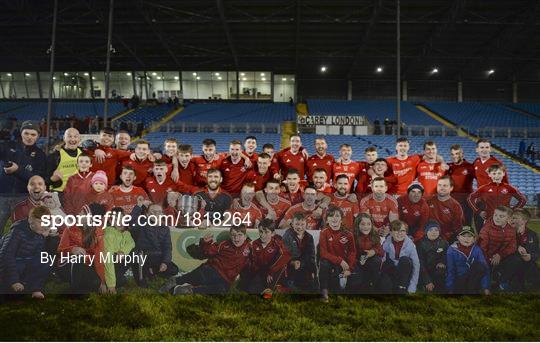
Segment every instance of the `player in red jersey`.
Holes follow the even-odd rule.
[[[390,222],[398,219],[398,203],[394,198],[386,193],[388,188],[385,179],[381,177],[377,177],[372,180],[371,188],[373,193],[372,193],[361,199],[360,204],[360,211],[371,215],[374,221],[375,226],[381,238],[385,238],[390,232],[389,226]]]
[[[236,216],[242,219],[248,228],[252,228],[257,227],[259,223],[263,218],[262,212],[259,208],[253,201],[255,194],[255,185],[247,181],[243,186],[239,198],[233,200],[231,208],[229,212],[232,216]],[[249,222],[249,225],[246,223]]]
[[[476,151],[478,156],[473,162],[475,173],[475,177],[477,181],[477,189],[484,185],[489,184],[491,180],[486,170],[493,164],[503,165],[503,163],[499,160],[493,156],[491,156],[491,144],[489,140],[485,139],[479,139],[477,142]],[[502,182],[508,183],[508,179],[506,174]]]
[[[216,151],[216,144],[215,140],[211,139],[204,139],[202,145],[202,149],[203,155],[199,156],[194,156],[191,161],[194,163],[196,168],[195,179],[195,184],[201,186],[206,186],[207,182],[207,178],[206,180],[208,170],[213,169],[219,169],[224,158],[224,156],[219,155]]]
[[[407,234],[412,237],[415,243],[421,240],[424,236],[425,227],[429,220],[430,210],[426,200],[423,198],[424,190],[423,186],[419,183],[415,182],[409,186],[407,194],[401,196],[397,199],[399,208],[399,218],[408,225],[408,230]]]
[[[304,188],[308,185],[307,181],[300,178],[299,172],[295,169],[289,169],[286,175],[286,179],[282,186],[282,196],[291,202],[292,206],[293,205],[297,204],[303,201],[303,194]]]
[[[332,193],[336,190],[326,181],[328,180],[326,170],[322,168],[318,168],[313,172],[313,176],[311,180],[315,188],[318,192],[327,193]]]
[[[114,129],[107,127],[100,130],[99,141],[96,149],[86,149],[86,151],[92,158],[92,164],[91,171],[94,172],[98,170],[103,170],[107,176],[109,186],[114,185],[117,177],[116,170],[117,165],[125,160],[129,159],[132,153],[128,150],[122,150],[114,149],[111,147],[114,142]]]
[[[167,172],[167,163],[162,160],[156,160],[153,165],[153,175],[146,178],[144,185],[144,188],[153,203],[161,204],[166,207],[164,201],[167,197],[167,194],[176,190],[176,184],[173,180],[168,177]]]
[[[256,153],[257,145],[257,138],[254,136],[249,136],[245,138],[244,143],[244,149],[243,154],[250,159],[252,165],[256,165],[258,158],[258,154]]]
[[[365,178],[369,176],[368,173],[374,162],[378,159],[378,155],[377,148],[373,146],[365,148],[364,153],[365,161],[359,161],[357,162],[360,168],[360,171],[358,175],[357,184],[357,193],[361,193],[358,190],[359,187],[362,188],[361,184],[365,183]],[[394,174],[391,172],[390,170],[390,174]],[[371,180],[369,180],[368,185]]]
[[[192,149],[191,145],[180,145],[178,148],[177,158],[178,164],[178,175],[179,173],[178,181],[186,185],[195,185],[196,170],[196,166],[192,159]]]
[[[305,152],[301,151],[302,144],[301,139],[299,135],[294,135],[290,137],[290,147],[282,150],[278,153],[276,155],[281,173],[281,175],[274,175],[274,178],[278,178],[282,177],[285,178],[290,168],[291,169],[296,169],[301,179],[304,179],[305,174],[306,170],[306,161]]]
[[[327,150],[328,146],[326,141],[324,137],[317,137],[315,140],[315,146],[316,154],[309,157],[306,163],[307,173],[307,179],[312,180],[315,170],[322,168],[326,171],[327,178],[332,180],[332,174],[334,161],[334,157],[330,154],[327,154]]]
[[[230,141],[229,150],[229,156],[222,160],[220,169],[223,176],[222,189],[234,196],[239,196],[242,186],[247,175],[248,168],[246,168],[242,155],[242,146],[241,142],[237,140]]]
[[[527,201],[526,197],[514,187],[504,182],[505,170],[504,166],[493,164],[487,170],[492,182],[481,187],[470,195],[468,200],[469,204],[475,213],[478,213],[484,220],[486,222],[492,217],[495,209],[500,206],[510,207],[513,209],[524,207]],[[510,205],[512,198],[516,199],[517,203],[512,207]]]
[[[450,146],[450,154],[452,161],[449,165],[448,175],[451,177],[454,183],[454,187],[451,196],[459,202],[462,207],[464,214],[465,225],[470,226],[472,221],[472,210],[468,204],[467,200],[469,196],[473,191],[473,181],[475,177],[475,173],[473,164],[465,160],[463,150],[461,146],[457,144]]]
[[[275,179],[270,179],[266,184],[264,191],[260,191],[256,192],[256,198],[259,204],[261,209],[264,213],[265,217],[273,220],[277,223],[280,222],[282,217],[287,210],[291,207],[291,203],[287,200],[280,196],[281,189],[280,185],[280,181]]]
[[[279,164],[275,151],[273,144],[267,143],[263,145],[263,153],[267,153],[270,157],[271,159],[270,170],[272,177],[279,176],[280,176],[279,180],[281,180],[281,176],[279,173]]]
[[[317,197],[317,191],[311,186],[307,186],[304,191],[304,198],[303,202],[297,204],[292,206],[285,212],[284,216],[279,225],[279,229],[286,229],[291,227],[291,223],[294,215],[298,212],[304,213],[307,219],[307,230],[316,230],[320,228],[321,222],[321,218],[323,213],[322,208],[319,208],[316,203]]]
[[[463,212],[459,203],[454,199],[450,195],[453,189],[453,182],[449,175],[445,175],[438,180],[437,189],[437,195],[427,200],[430,210],[430,219],[437,221],[440,225],[441,237],[449,243],[454,242],[456,237],[463,225]]]
[[[135,177],[134,185],[138,187],[144,186],[145,180],[150,175],[152,171],[154,158],[151,152],[148,141],[140,140],[136,143],[134,160],[130,159],[123,162],[122,166],[130,166],[135,172],[136,179]]]
[[[420,155],[413,155],[409,156],[408,153],[410,149],[410,144],[407,138],[401,137],[396,140],[396,156],[387,158],[388,165],[397,178],[397,194],[401,195],[406,194],[408,186],[416,179],[416,173],[417,167],[421,160]]]
[[[119,150],[128,150],[129,146],[131,142],[131,137],[128,131],[124,130],[118,130],[117,135],[116,133],[115,139],[116,145],[115,143],[115,148]]]
[[[374,177],[382,177],[385,179],[388,189],[386,193],[391,195],[396,194],[397,177],[389,170],[388,163],[384,158],[377,158],[372,164],[369,168],[367,173],[365,174],[362,173],[358,179],[356,190],[357,196],[364,197],[372,192],[371,186],[371,182]]]
[[[437,147],[434,141],[426,141],[423,146],[424,152],[424,159],[418,163],[416,170],[418,181],[424,188],[424,194],[427,198],[436,192],[437,182],[440,177],[446,174],[446,170],[448,170],[448,165],[444,162],[437,161]]]
[[[178,153],[178,146],[179,148],[178,141],[174,138],[167,138],[164,143],[163,146],[163,152],[162,156],[159,156],[161,160],[165,161],[170,171],[171,170],[172,170],[173,159],[174,160]]]
[[[250,182],[254,184],[256,192],[261,190],[264,189],[266,182],[272,178],[272,174],[270,170],[271,158],[267,153],[261,153],[257,159],[256,168],[248,171],[244,182]]]
[[[349,183],[349,179],[345,174],[337,176],[335,185],[336,191],[330,195],[331,199],[330,205],[334,206],[341,209],[343,213],[343,225],[349,230],[353,231],[354,223],[355,216],[359,213],[359,204],[355,194],[348,194],[348,190],[350,187]]]
[[[340,156],[339,160],[334,163],[333,168],[333,183],[335,184],[338,175],[346,175],[349,179],[349,188],[346,192],[350,192],[354,184],[354,182],[359,174],[360,168],[359,164],[351,159],[352,155],[352,149],[351,145],[347,144],[342,144],[340,147]]]
[[[135,172],[132,167],[128,166],[124,166],[121,173],[120,178],[122,182],[120,185],[111,187],[109,192],[112,196],[112,201],[113,205],[110,207],[121,207],[125,213],[131,213],[134,207],[137,206],[137,200],[140,196],[145,200],[149,199],[146,193],[143,188],[139,187],[133,185],[136,177]]]

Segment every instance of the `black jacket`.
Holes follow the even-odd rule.
[[[135,242],[137,251],[141,251],[146,254],[153,255],[160,255],[163,263],[168,263],[172,261],[172,246],[170,230],[168,226],[146,226],[142,227],[136,224],[138,217],[142,215],[143,208],[139,206],[135,206],[133,209],[131,214],[132,218],[132,223],[130,230]]]
[[[523,245],[518,238],[518,246],[522,246],[526,249],[527,253],[531,254],[531,261],[532,263],[536,263],[536,262],[540,256],[540,250],[538,237],[537,233],[531,230],[532,229],[527,229],[527,242]]]
[[[29,259],[33,257],[40,256],[41,252],[45,250],[45,237],[32,231],[27,220],[21,220],[14,223],[8,234],[3,238],[0,250],[0,275],[1,283],[9,287],[13,284],[21,281],[17,268],[16,261],[19,260]]]
[[[303,240],[307,240],[305,250],[302,252],[300,249],[296,235],[293,229],[289,228],[283,235],[283,242],[285,246],[291,254],[291,261],[295,260],[299,260],[301,263],[301,268],[307,268],[308,271],[312,272],[316,272],[316,254],[315,250],[314,241],[312,235],[307,232],[304,233]]]
[[[21,142],[10,142],[6,144],[0,144],[0,193],[17,194],[23,194],[27,193],[27,186],[29,178],[35,175],[41,175],[45,180],[46,168],[46,156],[44,152],[35,145],[31,146],[26,146]],[[9,161],[16,163],[19,168],[14,174],[6,174],[3,168]]]
[[[448,246],[448,242],[440,237],[433,241],[429,240],[426,235],[424,238],[418,242],[417,246],[417,250],[420,262],[420,276],[423,284],[427,284],[432,282],[432,278],[429,274],[428,270],[433,269],[439,263],[447,264],[446,259],[447,252]]]

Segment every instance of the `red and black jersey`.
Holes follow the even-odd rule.
[[[429,220],[430,210],[426,200],[422,197],[418,203],[412,203],[407,194],[398,197],[399,218],[407,224],[409,228],[408,234],[413,236],[414,243],[415,242],[419,241],[424,235],[425,226]]]
[[[332,180],[333,167],[334,161],[334,157],[329,154],[325,154],[324,158],[316,154],[314,154],[308,158],[306,163],[307,173],[307,179],[311,181],[315,170],[318,169],[324,169],[326,172],[327,180]]]
[[[356,246],[353,234],[348,230],[334,230],[330,228],[326,228],[321,231],[319,240],[320,258],[328,261],[335,265],[339,265],[344,259],[350,267],[350,271],[353,271],[356,263]]]
[[[285,248],[281,236],[274,235],[266,246],[263,245],[260,239],[258,239],[252,242],[250,265],[250,271],[254,273],[264,273],[267,275],[273,275],[278,274],[286,268],[291,256],[287,249]]]
[[[453,197],[460,202],[466,200],[469,194],[473,192],[473,183],[475,176],[474,165],[464,159],[460,164],[452,163],[448,163],[449,167],[448,174],[452,179],[454,183],[452,194]]]
[[[521,208],[526,205],[527,199],[524,195],[511,185],[504,183],[497,184],[491,181],[490,183],[480,187],[478,190],[470,194],[468,201],[470,206],[474,212],[480,212],[482,207],[486,212],[487,218],[491,218],[495,210],[499,206],[504,206],[511,207],[510,203],[513,197],[518,201],[516,205],[512,207],[512,209]]]
[[[199,244],[204,254],[208,259],[206,263],[217,271],[224,280],[231,284],[245,267],[248,265],[251,252],[250,241],[247,239],[240,247],[236,247],[231,240],[222,241],[221,243],[207,242],[201,239]]]

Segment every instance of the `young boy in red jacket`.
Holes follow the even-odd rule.
[[[190,293],[207,294],[222,294],[228,292],[231,285],[248,264],[251,252],[250,241],[247,239],[246,228],[244,225],[234,226],[230,228],[230,239],[220,242],[213,242],[213,234],[210,233],[201,238],[199,245],[203,255],[209,260],[194,270],[184,275],[172,279],[165,285],[161,288],[161,292],[169,292],[174,295]]]
[[[356,259],[356,247],[353,234],[350,230],[345,227],[343,223],[344,215],[340,208],[332,206],[327,211],[326,219],[327,227],[321,232],[319,240],[320,258],[319,278],[321,293],[324,302],[328,302],[328,297],[329,289],[336,290],[340,288],[345,289],[347,279],[351,274],[355,267]],[[345,280],[345,285],[341,284]]]
[[[273,221],[269,219],[264,219],[259,225],[258,229],[260,238],[252,242],[251,247],[251,253],[249,266],[241,275],[240,284],[239,288],[251,294],[259,294],[268,288],[273,289],[285,276],[285,271],[291,256],[285,247],[281,236],[275,234],[275,225]]]
[[[90,169],[92,166],[91,157],[85,153],[81,153],[77,158],[77,166],[78,172],[68,178],[64,192],[64,209],[67,214],[75,215],[79,214],[82,208],[86,204],[85,201],[86,195],[92,190],[91,181],[94,174]]]
[[[515,188],[503,180],[506,174],[504,166],[497,164],[493,164],[486,170],[491,180],[491,182],[478,188],[478,189],[469,196],[468,201],[469,205],[475,213],[484,219],[484,222],[490,219],[493,214],[495,209],[499,206],[510,206],[510,203],[513,197],[519,202],[511,209],[521,208],[525,205],[527,201],[526,197]]]
[[[518,269],[520,260],[516,254],[517,248],[516,230],[508,224],[512,213],[510,208],[504,206],[500,206],[496,208],[492,217],[481,229],[479,235],[479,245],[485,255],[487,262],[491,265],[493,273],[493,278],[498,279],[499,283],[499,288],[504,291],[509,289],[509,283]]]

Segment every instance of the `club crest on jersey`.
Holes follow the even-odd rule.
[[[507,194],[508,192],[509,191],[505,188],[504,187],[501,191],[502,194]]]
[[[462,171],[462,175],[468,175],[468,169],[467,171],[466,169]]]
[[[304,162],[304,158],[300,158],[300,162],[303,163]]]
[[[341,237],[339,242],[342,244],[345,244],[349,242],[348,238],[346,237]]]
[[[269,253],[273,253],[274,251],[274,249],[272,248],[268,248],[267,251]]]
[[[404,207],[402,211],[404,214],[408,214],[408,210],[405,208]]]
[[[442,212],[446,214],[450,214],[450,209],[446,208],[443,208]]]
[[[332,162],[329,160],[325,163],[329,166],[330,166]]]
[[[33,150],[30,154],[30,155],[33,159],[36,155],[36,152],[34,151]]]
[[[414,214],[414,216],[418,216],[416,217],[420,216],[420,212],[419,211],[415,211]]]
[[[25,170],[29,172],[32,172],[33,170],[33,169],[32,165],[26,165]]]
[[[242,254],[247,257],[249,254],[249,248],[246,247],[243,251]]]

